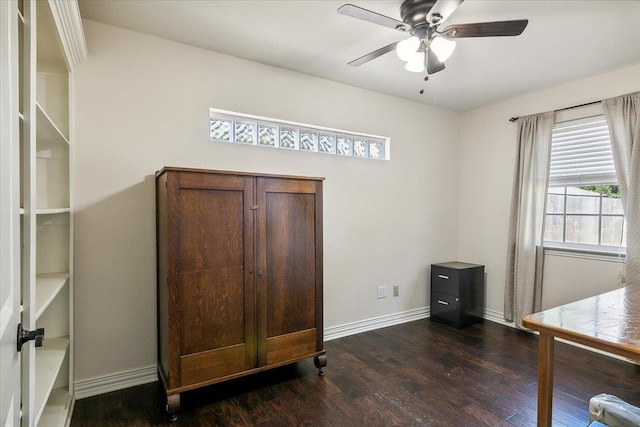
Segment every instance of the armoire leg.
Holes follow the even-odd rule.
[[[170,422],[175,422],[178,418],[177,412],[180,408],[180,394],[173,394],[167,396],[167,401],[166,410],[168,414]]]
[[[324,376],[324,372],[322,368],[326,366],[327,364],[327,357],[324,353],[323,355],[315,356],[314,359],[314,363],[315,367],[319,369],[319,376]]]

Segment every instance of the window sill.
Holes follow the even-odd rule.
[[[624,263],[626,260],[626,248],[585,248],[562,246],[562,244],[552,243],[554,244],[544,244],[545,255],[560,256],[578,258],[597,260],[603,261]]]

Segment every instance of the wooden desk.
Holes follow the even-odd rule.
[[[523,318],[523,326],[540,332],[538,379],[538,427],[551,426],[552,417],[554,337],[557,337],[632,359],[640,362],[640,285],[634,285],[529,315]]]

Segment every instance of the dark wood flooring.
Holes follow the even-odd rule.
[[[164,399],[158,382],[76,401],[71,426],[330,426],[536,426],[537,336],[487,321],[459,330],[432,322],[427,319],[360,334],[324,343],[329,358],[324,377],[319,377],[311,360],[229,382],[182,394],[182,408],[177,422],[170,424],[163,410]],[[586,426],[588,422],[588,399],[599,392],[612,394],[640,406],[640,369],[634,365],[561,343],[556,343],[554,411],[554,426]]]

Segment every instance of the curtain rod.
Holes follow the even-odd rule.
[[[601,103],[601,101],[594,101],[592,102],[584,103],[579,105],[571,106],[558,109],[554,110],[554,112],[556,112],[577,108],[592,105],[599,103]],[[513,122],[517,121],[520,117],[511,117],[508,122]]]

